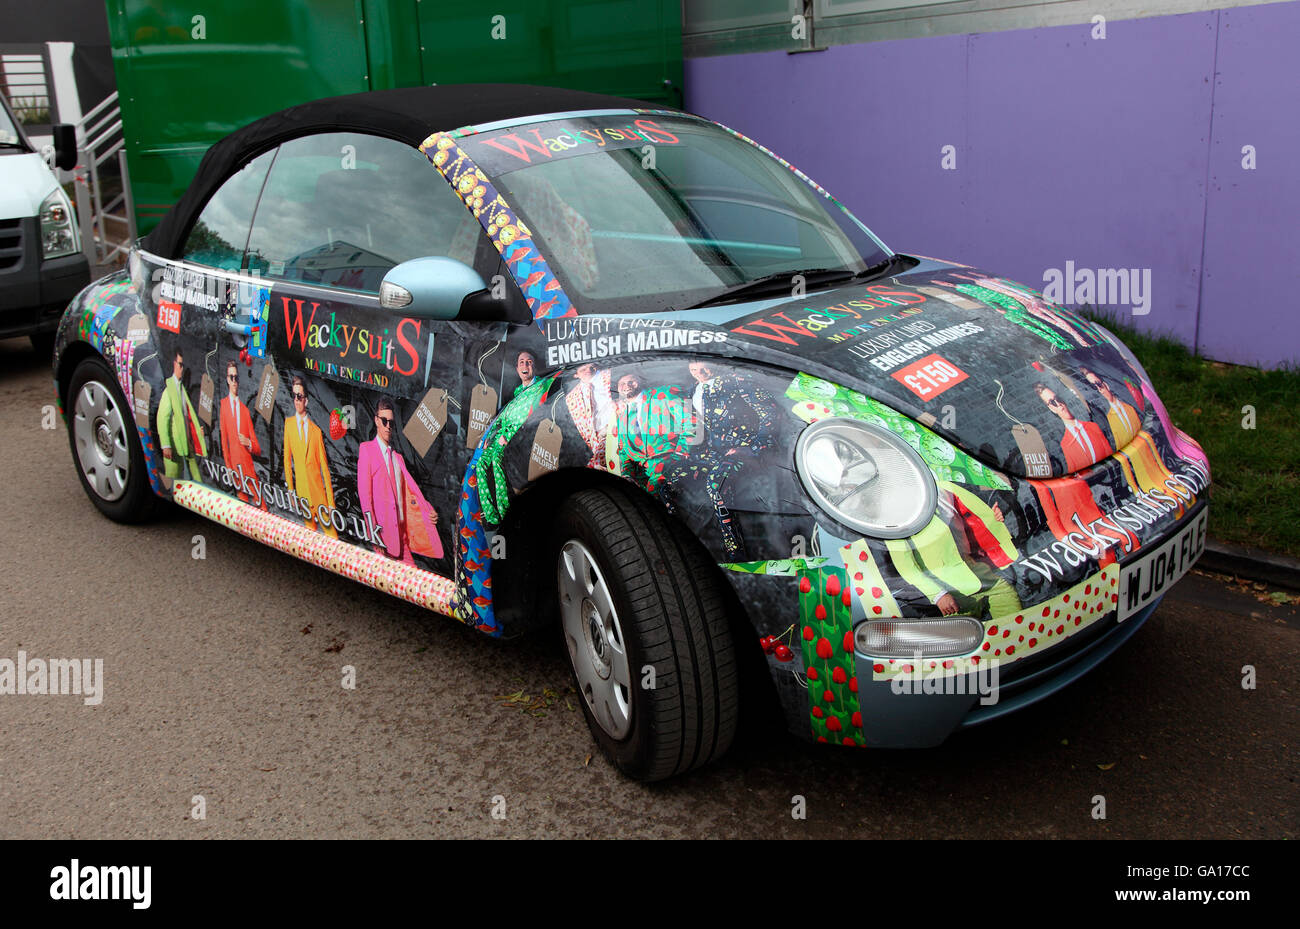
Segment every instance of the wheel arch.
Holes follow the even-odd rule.
[[[70,401],[69,392],[73,374],[80,363],[88,358],[97,358],[107,362],[102,353],[85,341],[75,341],[68,344],[59,356],[55,373],[59,404],[65,420],[69,414]]]
[[[607,488],[648,500],[669,521],[676,524],[714,566],[725,601],[736,655],[742,699],[742,732],[760,729],[746,721],[764,722],[781,727],[780,701],[764,655],[757,641],[754,622],[727,572],[717,565],[715,557],[695,534],[651,494],[622,477],[596,468],[565,467],[533,481],[514,499],[496,533],[505,540],[505,557],[493,560],[494,608],[503,627],[512,634],[538,630],[559,624],[550,575],[554,568],[548,557],[538,557],[538,552],[549,553],[546,543],[561,507],[570,496],[583,490]],[[528,553],[523,557],[511,556],[521,548]]]

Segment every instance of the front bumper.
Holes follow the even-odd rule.
[[[84,255],[78,254],[47,260],[41,260],[38,220],[34,217],[0,221],[0,339],[55,331],[62,312],[71,301],[90,281],[89,263]]]
[[[927,683],[912,681],[906,689],[889,681],[873,680],[873,660],[858,655],[859,680],[872,682],[858,689],[864,719],[872,721],[866,732],[866,744],[873,747],[922,748],[941,744],[952,732],[994,720],[1044,699],[1067,687],[1104,661],[1130,639],[1159,606],[1159,598],[1122,623],[1117,623],[1114,613],[1056,647],[1029,659],[990,669],[935,681],[934,692],[926,692]]]

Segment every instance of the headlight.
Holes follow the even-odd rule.
[[[40,229],[43,258],[48,259],[73,254],[79,250],[75,229],[75,214],[66,194],[61,187],[57,187],[43,201],[40,211]]]
[[[831,418],[818,421],[803,432],[796,447],[795,464],[805,488],[821,508],[840,523],[863,534],[880,538],[901,538],[912,535],[930,521],[935,509],[937,496],[933,475],[916,452],[899,438],[882,428],[847,418]]]

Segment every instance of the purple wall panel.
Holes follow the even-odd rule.
[[[1207,218],[1199,345],[1206,355],[1237,363],[1273,365],[1300,357],[1300,194],[1300,70],[1297,66],[1297,41],[1300,37],[1300,3],[1286,3],[1221,11]],[[1242,148],[1247,144],[1256,147],[1257,169],[1244,171]]]
[[[1241,361],[1300,359],[1300,316],[1283,317],[1297,274],[1295,223],[1300,207],[1291,153],[1300,149],[1296,66],[1284,43],[1300,29],[1300,3],[1290,3],[1108,23],[1106,40],[1092,40],[1087,25],[879,42],[795,55],[778,52],[687,60],[687,107],[746,133],[798,165],[849,206],[893,248],[976,264],[1041,287],[1048,268],[1151,269],[1150,313],[1139,317],[1118,306],[1118,314],[1144,329],[1171,332],[1190,345],[1195,341],[1200,313],[1200,350],[1212,357]],[[1272,162],[1254,173],[1240,170],[1240,133],[1250,134]],[[1205,237],[1212,104],[1216,99],[1214,179],[1222,188],[1209,205],[1211,236]],[[1267,354],[1248,333],[1264,328],[1290,333]],[[941,170],[942,146],[957,146],[957,171]],[[1218,31],[1220,83],[1212,85]],[[1202,294],[1202,250],[1209,268]]]
[[[1133,318],[1141,327],[1169,331],[1190,345],[1194,340],[1202,240],[1215,13],[1108,23],[1106,40],[1089,39],[1089,25],[974,35],[970,47],[971,140],[966,170],[971,173],[972,207],[966,218],[977,229],[978,241],[971,262],[1042,287],[1045,268],[1123,269],[1151,269],[1150,313]]]
[[[895,249],[952,259],[969,252],[974,239],[965,212],[968,183],[967,171],[939,171],[940,149],[945,144],[965,145],[968,105],[965,77],[967,36],[926,38],[927,56],[919,61],[913,43],[901,41],[834,47],[824,52],[792,55],[776,52],[686,60],[687,108],[727,125],[759,141],[813,177]]]

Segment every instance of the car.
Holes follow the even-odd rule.
[[[65,307],[90,281],[89,263],[82,251],[75,210],[41,153],[36,151],[4,95],[0,93],[0,338],[28,336],[37,351],[49,357],[54,343],[55,331]],[[64,124],[52,126],[56,167],[73,169],[77,156],[74,126]]]
[[[142,521],[167,500],[279,550],[502,638],[541,628],[559,631],[594,739],[621,772],[644,781],[676,776],[722,757],[745,716],[824,743],[919,748],[1043,698],[1081,676],[1128,640],[1204,548],[1210,471],[1201,447],[1172,424],[1140,363],[1108,329],[1007,278],[964,265],[894,252],[812,180],[749,138],[701,117],[586,92],[503,85],[451,85],[351,95],[303,104],[254,122],[211,147],[183,198],[131,253],[128,269],[95,283],[66,310],[59,331],[55,377],[74,462],[90,501],[112,520]]]

